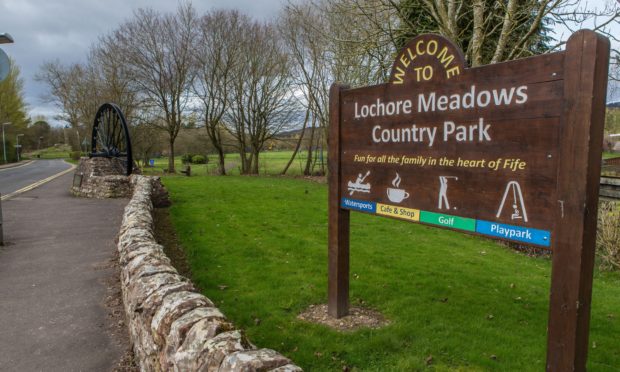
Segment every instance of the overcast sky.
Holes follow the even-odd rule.
[[[134,9],[150,7],[163,12],[175,12],[178,2],[175,0],[0,0],[0,33],[8,32],[16,42],[12,44],[2,44],[2,49],[15,60],[21,69],[21,75],[25,82],[25,96],[31,116],[42,114],[52,121],[57,109],[41,101],[41,96],[47,92],[47,86],[34,81],[34,76],[39,70],[39,66],[44,62],[57,59],[66,64],[85,61],[87,53],[91,45],[96,42],[98,37],[111,31],[124,21],[130,18]],[[195,8],[201,13],[214,8],[237,8],[256,18],[265,19],[276,16],[285,0],[203,0],[192,2]]]
[[[47,91],[47,87],[34,81],[34,76],[43,62],[57,60],[67,64],[84,61],[91,45],[97,41],[98,36],[105,34],[116,28],[119,24],[131,17],[133,10],[143,7],[151,7],[160,11],[174,11],[179,3],[175,0],[0,0],[0,33],[8,32],[15,40],[15,44],[3,44],[2,47],[19,65],[25,84],[25,96],[31,115],[42,114],[52,121],[57,109],[42,102],[40,97]],[[262,19],[275,17],[286,0],[197,0],[192,2],[200,13],[215,8],[237,8],[249,15]],[[587,1],[589,7],[600,6],[605,0]],[[617,95],[614,99],[620,99]]]

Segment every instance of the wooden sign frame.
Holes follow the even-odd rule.
[[[557,167],[557,183],[553,195],[557,196],[557,202],[551,213],[554,222],[551,230],[552,268],[549,315],[546,370],[551,371],[586,370],[597,218],[599,182],[601,162],[609,54],[609,40],[589,30],[581,30],[572,35],[568,41],[565,51],[553,54],[563,59],[563,99],[560,118]],[[328,312],[330,316],[339,318],[348,314],[349,304],[349,260],[350,210],[342,208],[341,201],[344,196],[341,187],[345,181],[342,173],[343,151],[342,145],[343,95],[350,87],[336,82],[330,89],[329,118],[329,187],[328,210],[329,214],[328,237]],[[393,76],[399,60],[394,63]],[[383,91],[388,91],[389,87],[387,82]]]

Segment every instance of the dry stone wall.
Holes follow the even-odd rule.
[[[142,371],[301,371],[302,369],[292,363],[289,359],[270,349],[259,349],[250,343],[242,331],[238,330],[208,298],[197,292],[190,280],[178,274],[163,251],[163,247],[156,243],[153,232],[152,205],[153,193],[160,194],[157,178],[136,175],[131,177],[133,195],[125,210],[118,240],[118,249],[120,254],[121,278],[124,304],[136,358]]]
[[[125,174],[123,167],[119,159],[99,157],[91,158],[82,157],[79,162],[75,172],[74,182],[70,191],[76,196],[94,198],[110,198],[129,197],[131,194],[130,179]]]

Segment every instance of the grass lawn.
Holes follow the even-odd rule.
[[[327,278],[327,186],[289,177],[164,177],[172,198],[171,216],[191,266],[195,282],[257,346],[277,349],[308,371],[341,371],[343,366],[366,371],[458,370],[465,371],[542,371],[545,366],[547,316],[549,291],[550,263],[549,258],[532,258],[513,252],[491,241],[450,231],[356,213],[351,214],[351,303],[379,310],[392,322],[381,330],[364,329],[344,334],[299,320],[295,317],[310,305],[326,302]],[[588,370],[595,371],[617,371],[620,365],[620,274],[595,272]]]
[[[620,153],[612,152],[603,152],[603,159],[613,158],[616,157],[620,157]]]
[[[263,175],[279,175],[286,165],[292,154],[292,151],[271,151],[269,152],[262,152],[259,158],[259,172]],[[209,157],[209,163],[205,165],[197,164],[191,164],[192,171],[192,175],[202,176],[216,173],[218,159],[217,155],[211,154]],[[304,151],[299,153],[287,172],[288,176],[297,176],[302,174],[308,152]],[[239,154],[226,154],[225,162],[228,174],[233,175],[239,175],[240,169],[240,159]],[[154,167],[148,167],[144,168],[144,174],[163,174],[163,170],[168,168],[168,157],[155,158]],[[185,169],[180,156],[175,157],[175,165],[177,172]],[[325,160],[327,162],[327,156],[325,151]]]
[[[32,159],[36,159],[38,154],[41,159],[63,159],[70,160],[70,154],[71,150],[70,146],[66,145],[59,145],[61,146],[56,146],[34,151],[24,155],[26,155]]]

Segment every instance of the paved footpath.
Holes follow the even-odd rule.
[[[110,371],[121,357],[123,349],[106,331],[109,322],[104,304],[107,289],[106,282],[115,274],[108,264],[115,249],[114,240],[118,232],[126,199],[102,200],[75,198],[68,192],[73,174],[69,173],[35,189],[3,202],[4,228],[5,241],[10,244],[0,248],[0,371]]]

